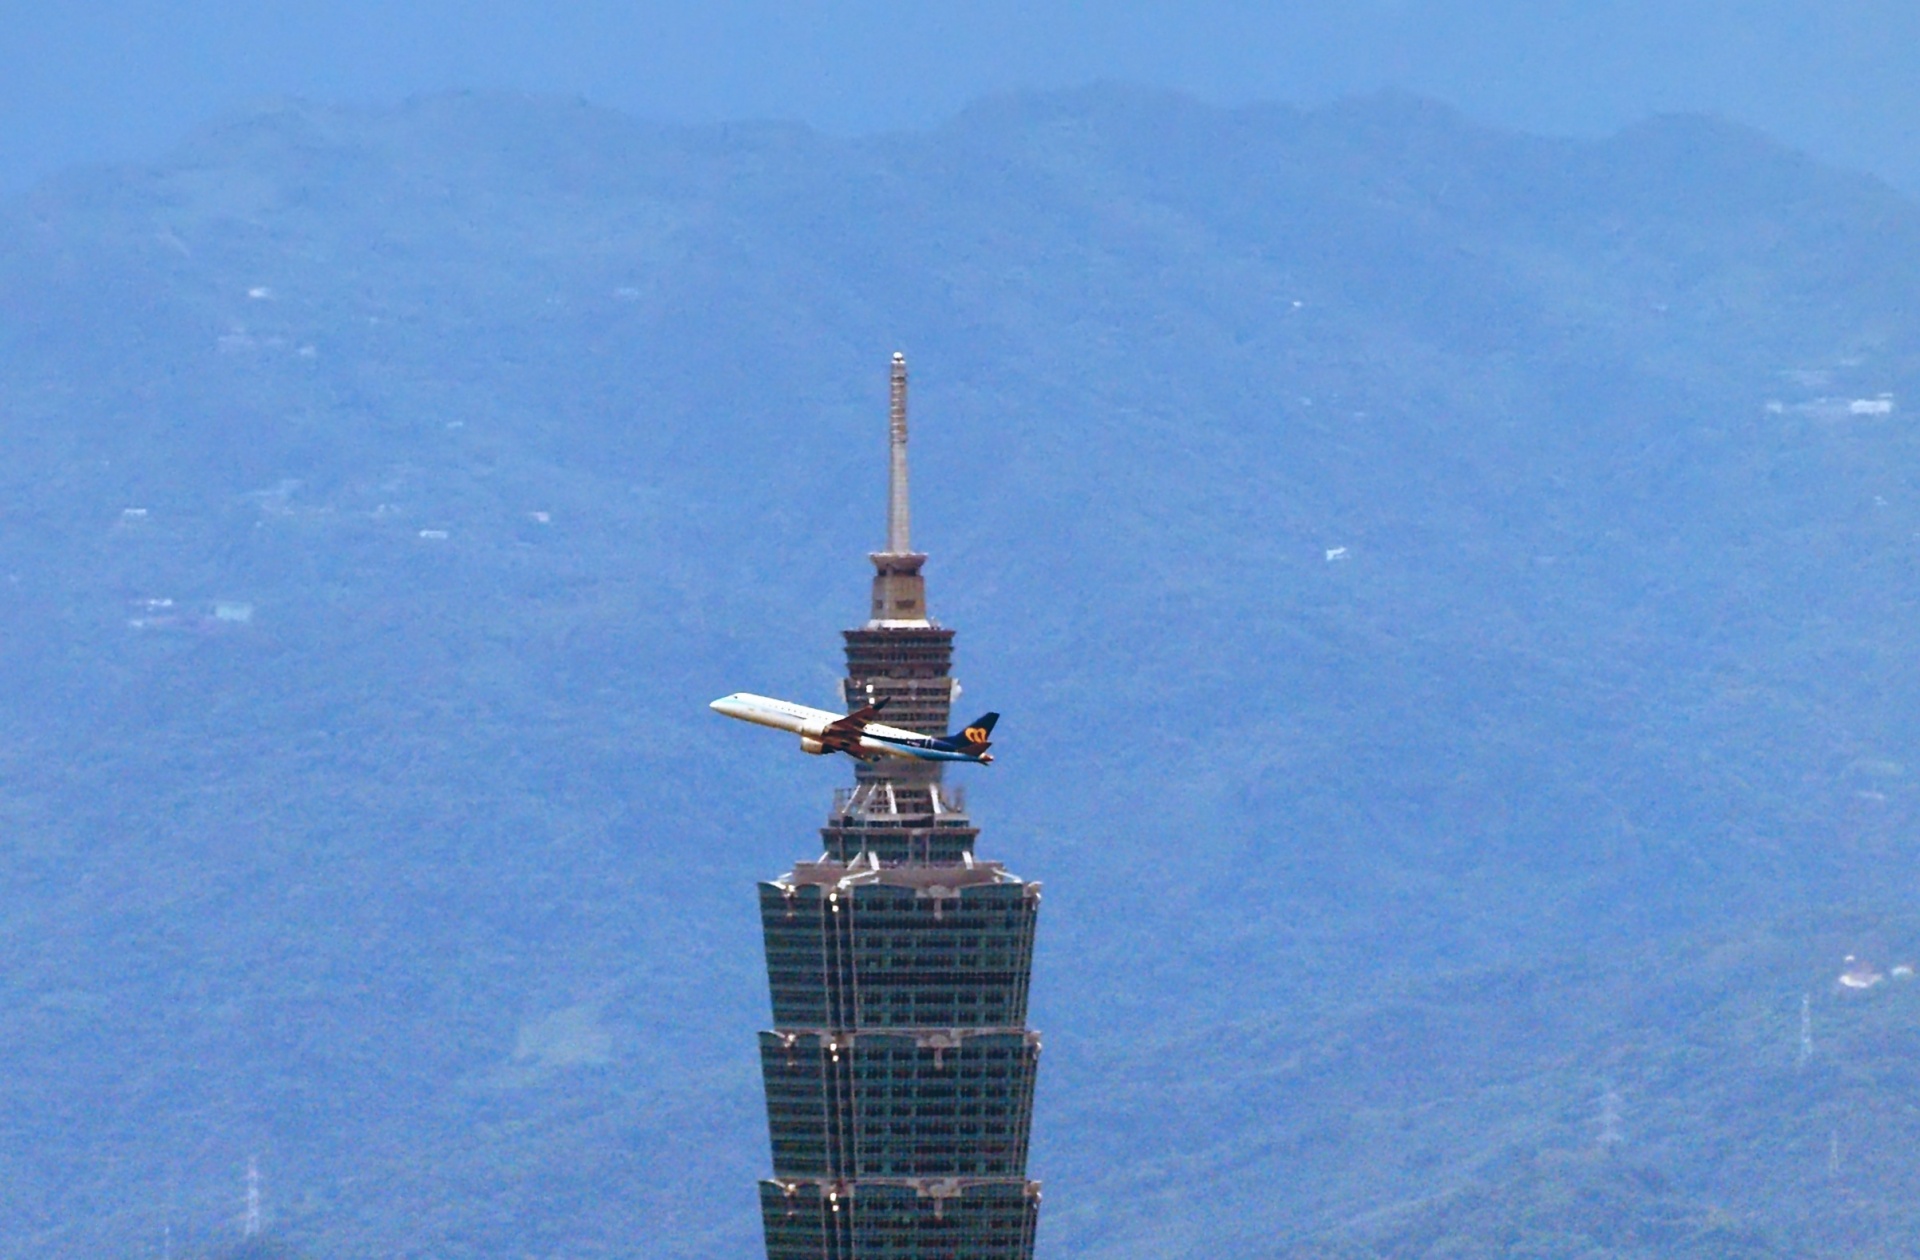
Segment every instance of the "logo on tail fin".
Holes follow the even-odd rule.
[[[996,712],[989,712],[969,724],[956,734],[947,737],[947,745],[955,751],[963,752],[986,760],[985,751],[990,745],[990,737],[999,716]]]

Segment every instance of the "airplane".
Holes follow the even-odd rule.
[[[999,715],[990,711],[957,733],[944,736],[930,736],[878,723],[874,720],[886,703],[884,697],[845,716],[749,693],[736,693],[711,702],[711,709],[733,718],[798,734],[802,751],[817,756],[841,751],[862,761],[877,762],[881,757],[990,764],[990,735]]]

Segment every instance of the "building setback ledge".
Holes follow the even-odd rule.
[[[889,1178],[869,1177],[850,1180],[799,1178],[769,1178],[761,1183],[778,1189],[788,1196],[794,1196],[808,1189],[830,1196],[853,1199],[859,1189],[911,1189],[920,1197],[939,1200],[964,1197],[970,1190],[1018,1188],[1027,1197],[1037,1201],[1042,1195],[1042,1182],[1020,1178]]]
[[[910,888],[923,895],[948,900],[963,888],[1000,884],[1023,884],[1037,891],[1041,887],[1008,872],[1001,862],[974,860],[969,853],[959,865],[884,865],[871,852],[849,864],[826,858],[813,862],[796,862],[793,870],[770,882],[787,892],[810,886],[841,890],[871,885]]]
[[[1033,1231],[1042,1195],[1041,1183],[1018,1178],[942,1178],[862,1178],[855,1180],[770,1179],[761,1182],[763,1210],[778,1213],[783,1200],[787,1219],[824,1210],[835,1218],[847,1220],[855,1239],[869,1232],[858,1225],[863,1206],[887,1214],[889,1206],[905,1203],[931,1206],[927,1218],[936,1224],[948,1220],[949,1204],[957,1217],[990,1222],[996,1216],[1008,1235],[998,1244],[967,1253],[1031,1256]],[[893,1233],[896,1245],[901,1222],[896,1219],[868,1238],[870,1244]],[[799,1254],[821,1254],[810,1237]],[[970,1240],[977,1245],[988,1241],[977,1236]],[[955,1254],[944,1247],[939,1254]]]
[[[777,1191],[789,1199],[799,1199],[807,1190],[827,1200],[844,1199],[851,1204],[860,1198],[860,1191],[914,1191],[914,1197],[933,1200],[933,1212],[938,1215],[950,1199],[965,1199],[971,1191],[999,1192],[1018,1191],[1021,1198],[1038,1205],[1041,1200],[1041,1183],[1020,1177],[861,1177],[855,1181],[833,1181],[819,1177],[769,1177],[759,1183]]]
[[[1018,1037],[1037,1052],[1043,1044],[1040,1033],[1022,1026],[1010,1027],[967,1027],[929,1028],[905,1026],[884,1026],[863,1029],[785,1028],[765,1031],[763,1035],[779,1038],[788,1051],[793,1050],[800,1037],[814,1037],[825,1048],[830,1050],[850,1047],[860,1039],[911,1039],[917,1049],[931,1049],[938,1053],[959,1048],[970,1039],[993,1037]]]

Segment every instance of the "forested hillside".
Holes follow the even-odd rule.
[[[1920,1108],[1913,1088],[1916,834],[1920,455],[1907,402],[1920,386],[1920,207],[1711,120],[1662,118],[1598,143],[1498,134],[1416,99],[1232,111],[1110,88],[984,103],[937,131],[844,141],[781,125],[671,129],[556,100],[451,95],[373,111],[281,104],[212,124],[151,167],[75,171],[3,209],[0,275],[0,1257],[82,1257],[235,1243],[245,1166],[258,1159],[272,1235],[312,1257],[744,1257],[759,1247],[753,1182],[768,1167],[753,1034],[767,1016],[752,883],[814,852],[829,793],[849,772],[709,714],[706,700],[739,689],[827,704],[882,533],[886,356],[903,348],[914,369],[915,536],[971,702],[1004,712],[995,766],[966,776],[983,852],[1046,884],[1033,1022],[1048,1035],[1034,1152],[1045,1257],[1891,1255],[1920,1229]],[[1836,984],[1849,953],[1882,977],[1865,989]]]

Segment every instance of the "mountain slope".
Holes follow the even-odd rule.
[[[239,1168],[258,1154],[282,1229],[314,1254],[744,1255],[756,1245],[751,1183],[765,1166],[750,1034],[766,1016],[750,884],[804,855],[838,768],[712,721],[704,700],[737,687],[826,701],[879,528],[885,355],[904,347],[914,365],[916,534],[970,694],[1007,713],[1004,758],[971,785],[986,852],[1049,884],[1034,1020],[1050,1037],[1033,1171],[1049,1183],[1042,1247],[1052,1256],[1188,1255],[1307,1237],[1464,1183],[1515,1151],[1585,1146],[1602,1076],[1644,1072],[1668,1101],[1656,1166],[1683,1191],[1811,1239],[1832,1223],[1825,1173],[1783,1153],[1748,1201],[1690,1104],[1747,1077],[1705,1058],[1657,1071],[1713,1017],[1648,981],[1705,941],[1777,942],[1724,982],[1792,1027],[1800,992],[1863,932],[1909,949],[1886,910],[1912,891],[1917,492],[1911,397],[1920,209],[1716,122],[1665,118],[1596,144],[1488,133],[1430,104],[1386,97],[1307,114],[1105,90],[983,103],[939,131],[842,143],[783,126],[661,129],[565,102],[457,95],[371,112],[287,104],[213,125],[154,167],[74,173],[14,206],[0,257],[0,683],[6,982],[0,1255],[88,1255],[230,1217]],[[1862,1243],[1903,1229],[1899,1166],[1871,1190]]]

